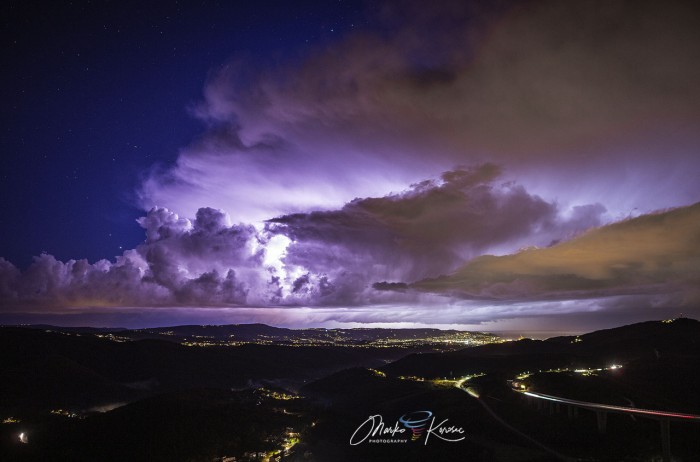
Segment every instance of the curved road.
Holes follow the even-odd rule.
[[[490,416],[505,428],[518,435],[540,449],[560,460],[568,462],[577,461],[578,459],[564,455],[536,440],[512,426],[505,421],[488,406],[476,390],[470,387],[464,387],[464,381],[457,383],[457,388],[467,393],[478,401]]]

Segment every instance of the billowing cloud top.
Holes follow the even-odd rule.
[[[604,208],[597,205],[587,207],[567,220],[558,219],[556,205],[529,194],[520,185],[495,183],[501,171],[495,165],[486,164],[479,167],[445,172],[439,180],[426,180],[401,193],[378,198],[355,199],[339,210],[288,215],[269,220],[265,226],[258,229],[250,225],[232,225],[229,216],[220,210],[200,208],[194,220],[183,218],[165,208],[154,208],[137,222],[145,229],[146,241],[134,250],[127,251],[113,263],[104,260],[91,265],[84,260],[61,263],[48,254],[40,255],[24,274],[3,259],[0,279],[4,303],[11,305],[103,306],[200,305],[207,306],[301,304],[319,305],[360,304],[376,302],[391,296],[371,290],[372,283],[386,279],[402,281],[434,276],[453,270],[466,259],[500,248],[515,249],[518,242],[545,244],[597,225]]]
[[[224,212],[202,207],[192,221],[163,208],[155,208],[138,221],[146,233],[146,241],[135,249],[127,251],[113,263],[104,260],[90,265],[86,260],[61,262],[44,253],[23,274],[6,260],[0,260],[0,293],[4,310],[126,306],[133,307],[174,306],[232,307],[239,306],[359,306],[388,304],[433,305],[440,300],[426,294],[440,294],[443,303],[456,299],[508,302],[585,299],[625,295],[663,295],[678,306],[693,308],[697,302],[697,287],[700,280],[700,204],[647,215],[597,228],[603,207],[592,205],[576,212],[567,220],[560,219],[556,205],[526,192],[521,186],[496,183],[498,168],[488,165],[446,172],[440,180],[420,182],[401,194],[354,200],[339,210],[288,215],[269,220],[264,228],[232,223]],[[509,246],[509,255],[493,256],[483,254]],[[511,248],[518,241],[547,247]]]

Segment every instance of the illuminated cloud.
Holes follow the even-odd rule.
[[[519,185],[498,183],[499,168],[489,164],[444,173],[440,179],[421,182],[405,192],[378,198],[357,199],[339,210],[289,215],[270,220],[263,229],[235,223],[222,211],[202,207],[191,221],[163,208],[155,208],[139,221],[146,234],[145,242],[111,262],[61,261],[43,253],[24,273],[0,258],[0,309],[16,317],[23,313],[62,314],[88,320],[91,313],[132,322],[163,319],[154,309],[183,320],[214,318],[219,322],[265,322],[293,326],[350,326],[366,323],[385,325],[401,321],[402,325],[485,326],[503,330],[546,316],[578,320],[592,327],[602,326],[594,317],[632,321],[678,309],[692,315],[700,304],[700,263],[700,204],[646,215],[598,228],[604,208],[594,204],[575,210],[567,221],[560,218],[556,206],[528,193]],[[483,254],[520,242],[541,245],[501,256]]]
[[[321,303],[352,304],[366,302],[368,297],[376,297],[376,292],[367,290],[378,281],[404,281],[445,274],[455,269],[464,261],[486,252],[503,251],[513,252],[523,245],[547,245],[553,241],[570,238],[574,234],[599,224],[604,208],[598,205],[587,206],[573,214],[571,220],[560,220],[556,206],[528,193],[521,185],[498,183],[499,168],[489,163],[475,168],[454,170],[444,173],[439,181],[427,180],[416,184],[408,191],[379,198],[356,199],[339,210],[289,215],[269,220],[267,228],[270,232],[283,234],[294,242],[288,247],[283,262],[290,267],[303,268],[305,272],[302,287],[310,285],[309,275],[317,275],[318,284],[325,284],[325,293],[321,297]]]
[[[5,306],[81,307],[140,306],[349,306],[397,302],[417,303],[426,301],[426,296],[413,292],[378,291],[373,285],[379,281],[408,281],[445,274],[454,270],[466,260],[488,252],[505,249],[511,253],[522,245],[544,245],[570,237],[600,223],[603,207],[597,204],[583,207],[566,220],[560,219],[556,205],[530,194],[517,184],[499,182],[500,168],[491,164],[445,172],[439,179],[422,181],[404,192],[376,198],[356,199],[338,210],[287,215],[272,219],[258,229],[252,225],[234,224],[225,212],[211,208],[201,208],[191,220],[164,208],[154,208],[138,221],[145,231],[146,239],[142,244],[111,262],[104,260],[91,264],[84,260],[61,262],[44,253],[23,273],[6,261],[0,261],[0,288]]]
[[[0,260],[0,289],[2,293],[2,305],[7,308],[30,307],[47,309],[65,307],[149,306],[190,304],[211,305],[233,305],[246,303],[249,291],[263,292],[258,288],[266,284],[260,277],[262,254],[255,229],[251,226],[229,225],[227,216],[222,212],[207,208],[200,209],[193,222],[165,209],[155,208],[138,221],[146,232],[146,241],[135,249],[127,251],[114,262],[103,260],[91,264],[84,260],[70,260],[64,263],[47,254],[36,257],[32,265],[23,273],[4,260]]]
[[[482,256],[472,260],[449,276],[423,280],[410,285],[414,289],[438,293],[447,293],[466,298],[508,301],[591,298],[622,295],[641,295],[672,299],[677,307],[698,310],[700,279],[700,203],[691,206],[642,216],[592,230],[575,239],[545,249],[530,249],[508,256]]]
[[[700,155],[700,31],[691,2],[530,2],[508,6],[473,7],[474,2],[442,1],[430,3],[408,1],[378,7],[380,32],[360,31],[308,53],[302,58],[258,68],[237,57],[213,72],[192,112],[205,126],[200,138],[181,150],[175,164],[147,172],[137,194],[147,213],[139,222],[146,234],[145,242],[112,261],[58,260],[44,253],[24,272],[0,257],[0,308],[4,312],[85,310],[97,307],[107,314],[124,306],[147,312],[174,306],[195,320],[197,310],[215,317],[234,306],[239,319],[267,319],[293,326],[300,317],[319,323],[380,323],[398,319],[413,324],[480,323],[555,314],[573,319],[574,313],[625,313],[642,308],[699,307],[698,205],[650,215],[652,211],[700,201]]]
[[[700,187],[694,174],[700,167],[697,151],[700,129],[700,86],[700,31],[693,6],[688,2],[567,2],[543,1],[501,8],[473,6],[472,2],[438,1],[427,10],[421,1],[380,7],[382,33],[358,32],[298,59],[259,70],[243,59],[234,59],[212,75],[194,112],[208,127],[200,140],[182,150],[175,167],[153,172],[142,185],[139,196],[147,209],[158,203],[190,216],[203,205],[227,210],[243,222],[254,222],[289,213],[337,209],[357,197],[381,197],[458,166],[490,162],[505,166],[507,176],[548,201],[558,201],[562,212],[576,205],[603,203],[612,220],[665,207],[685,205],[700,200]]]

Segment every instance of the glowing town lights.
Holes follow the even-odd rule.
[[[264,388],[259,388],[254,391],[254,393],[259,395],[277,400],[289,400],[300,399],[300,396],[277,391],[271,390]]]
[[[597,376],[599,372],[615,370],[622,368],[623,366],[619,364],[613,364],[609,366],[597,368],[586,368],[572,369],[565,367],[560,367],[555,369],[543,370],[537,371],[540,373],[571,373],[571,372],[585,376]],[[512,382],[512,388],[518,392],[521,387],[520,381],[529,377],[534,374],[530,372],[523,372],[515,377],[515,378]],[[526,385],[523,385],[522,388],[525,389]]]
[[[61,409],[55,409],[50,411],[51,414],[58,415],[65,417],[72,418],[76,418],[81,417],[76,413],[72,412]]]

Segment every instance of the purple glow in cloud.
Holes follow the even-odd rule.
[[[569,315],[575,311],[616,310],[612,300],[633,297],[661,312],[681,308],[690,313],[697,309],[700,260],[697,243],[699,205],[644,216],[583,232],[596,224],[602,208],[583,209],[568,221],[559,221],[556,206],[526,193],[519,185],[493,186],[499,170],[490,164],[478,168],[448,172],[438,181],[424,181],[402,194],[353,201],[340,210],[291,215],[272,220],[260,231],[249,225],[231,225],[227,214],[210,208],[199,209],[195,220],[184,219],[166,209],[154,209],[139,221],[146,231],[145,243],[126,252],[114,262],[58,261],[50,255],[41,255],[24,274],[4,260],[0,260],[0,292],[3,313],[76,314],[101,310],[107,315],[123,309],[153,313],[153,307],[179,312],[185,318],[204,316],[203,306],[213,316],[235,319],[269,319],[291,326],[374,324],[399,322],[409,325],[472,325],[516,319],[545,315]],[[559,234],[565,241],[548,248],[530,248],[507,256],[479,256],[490,248],[522,240],[548,240]],[[476,257],[460,268],[461,260]],[[433,278],[406,284],[423,277]]]
[[[528,193],[518,185],[497,183],[499,167],[487,164],[476,168],[448,171],[438,180],[426,180],[401,193],[379,198],[358,199],[335,211],[288,215],[271,220],[261,230],[246,224],[233,224],[225,212],[201,207],[192,221],[164,208],[155,208],[137,222],[145,229],[146,241],[135,249],[127,251],[113,263],[104,260],[91,265],[85,260],[60,262],[50,255],[41,255],[24,274],[3,259],[0,282],[5,306],[29,305],[62,307],[81,306],[183,306],[360,305],[401,301],[415,303],[424,297],[417,293],[403,294],[373,290],[373,284],[382,280],[408,281],[441,275],[454,270],[465,260],[491,250],[524,242],[530,245],[545,245],[597,225],[603,208],[593,207],[567,221],[559,220],[556,206]]]
[[[182,151],[175,167],[150,175],[141,187],[141,200],[146,209],[158,204],[192,217],[202,205],[228,210],[246,223],[291,213],[339,208],[356,197],[381,197],[460,165],[494,162],[506,167],[506,176],[548,201],[558,201],[562,213],[575,206],[603,203],[609,213],[608,220],[626,216],[635,208],[643,213],[665,207],[686,205],[700,200],[700,187],[697,182],[700,111],[699,107],[700,39],[691,6],[685,2],[636,2],[564,4],[544,1],[496,17],[462,2],[439,2],[429,12],[418,3],[403,3],[400,14],[387,5],[386,17],[401,17],[406,22],[390,35],[359,33],[309,55],[305,60],[257,72],[241,60],[233,60],[211,76],[195,113],[209,128],[198,142]]]

